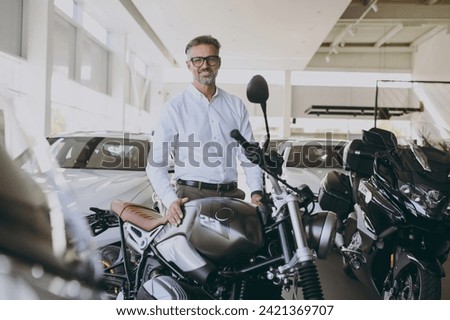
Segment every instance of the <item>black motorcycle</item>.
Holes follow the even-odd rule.
[[[377,128],[373,128],[362,133],[362,139],[356,139],[346,146],[343,157],[345,169],[350,173],[331,172],[323,178],[319,194],[319,203],[322,209],[333,209],[338,215],[336,245],[343,258],[344,271],[375,290],[384,299],[441,299],[441,278],[446,276],[442,266],[447,259],[450,246],[450,157],[449,153],[430,146],[419,146],[415,144],[400,145],[392,132]]]
[[[222,197],[207,198],[191,201],[184,205],[185,216],[180,226],[172,227],[167,222],[167,218],[154,210],[118,200],[112,201],[111,210],[91,209],[96,212],[88,217],[95,235],[119,224],[121,235],[121,248],[109,248],[109,253],[117,256],[113,264],[105,268],[105,278],[112,294],[117,294],[117,299],[220,299],[228,300],[243,299],[280,299],[283,291],[291,290],[296,294],[298,288],[302,288],[303,299],[324,299],[315,260],[319,258],[325,258],[333,245],[336,225],[336,216],[333,212],[325,211],[310,213],[314,196],[307,186],[295,188],[280,180],[282,159],[276,152],[266,153],[269,137],[263,148],[256,144],[247,142],[236,129],[229,134],[241,144],[251,162],[260,165],[266,173],[273,186],[272,192],[265,195],[265,206],[258,207],[238,199]],[[267,82],[260,76],[255,76],[248,85],[247,92],[250,101],[261,104],[267,124],[265,105],[268,95]]]

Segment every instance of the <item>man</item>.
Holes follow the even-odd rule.
[[[186,64],[193,76],[193,81],[185,90],[167,102],[154,133],[154,137],[147,167],[147,173],[154,188],[167,210],[166,214],[171,225],[179,225],[183,216],[182,207],[187,201],[205,197],[222,196],[244,199],[246,194],[237,187],[236,155],[243,163],[247,184],[252,192],[251,199],[253,204],[258,205],[262,195],[263,185],[262,171],[255,165],[250,165],[234,139],[230,137],[230,132],[237,128],[248,141],[254,141],[247,111],[244,104],[239,98],[224,91],[216,86],[216,79],[221,63],[219,53],[221,45],[216,38],[206,35],[194,38],[186,46],[185,52],[187,56]],[[169,151],[174,157],[176,189],[174,189],[167,171]]]

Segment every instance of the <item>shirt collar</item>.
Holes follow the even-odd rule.
[[[187,89],[194,97],[203,98],[207,98],[191,83],[190,83]],[[220,94],[219,93],[220,89],[216,86],[216,91],[211,101],[216,97]]]

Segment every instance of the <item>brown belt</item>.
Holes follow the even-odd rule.
[[[236,189],[237,187],[237,183],[235,182],[228,183],[222,184],[217,184],[209,183],[198,181],[186,180],[178,179],[177,182],[180,185],[195,187],[199,189],[204,189],[220,191],[232,191]]]

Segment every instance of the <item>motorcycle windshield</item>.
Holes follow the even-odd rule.
[[[407,141],[411,157],[414,161],[410,165],[411,169],[424,180],[420,183],[430,184],[430,186],[446,192],[450,191],[449,183],[450,181],[450,133],[447,129],[428,123],[416,123],[415,136]]]
[[[400,154],[404,165],[405,170],[399,174],[399,189],[409,200],[414,207],[415,211],[424,216],[440,219],[448,220],[450,216],[449,200],[450,196],[450,136],[449,131],[428,123],[416,124],[416,128],[414,139],[408,139],[403,142],[404,147],[400,149]]]

